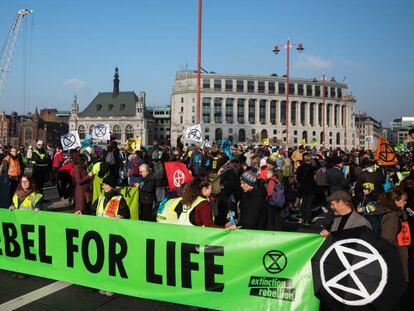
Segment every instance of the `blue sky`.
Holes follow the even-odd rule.
[[[73,95],[77,93],[81,110],[87,105],[99,91],[111,91],[114,67],[119,66],[121,91],[146,91],[149,105],[165,105],[169,103],[176,70],[196,67],[197,43],[197,0],[135,0],[111,1],[107,0],[35,1],[0,1],[0,45],[4,43],[16,11],[21,8],[33,8],[34,14],[26,20],[27,25],[19,40],[4,94],[0,100],[1,110],[33,111],[35,106],[69,110]],[[312,1],[244,0],[203,0],[203,43],[202,66],[210,71],[229,73],[264,74],[276,73],[283,76],[285,69],[285,50],[276,57],[272,52],[274,44],[285,42],[288,37],[294,42],[303,42],[305,50],[302,54],[291,52],[291,76],[308,78],[319,77],[324,73],[348,84],[350,90],[357,98],[357,110],[365,111],[388,126],[390,121],[402,115],[414,115],[414,1],[406,0],[387,1],[381,0],[316,0]],[[24,92],[24,80],[30,87],[30,92]],[[26,43],[26,68],[30,67],[25,76],[25,41]]]

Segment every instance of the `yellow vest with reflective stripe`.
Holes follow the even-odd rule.
[[[180,197],[178,198],[174,198],[167,201],[164,205],[163,209],[161,213],[157,213],[157,222],[160,223],[178,224],[178,219],[177,214],[175,210],[178,204],[181,202],[182,198]]]
[[[27,196],[21,203],[19,207],[18,202],[18,197],[16,194],[14,195],[12,200],[13,206],[14,208],[22,210],[34,210],[34,209],[36,205],[42,198],[42,194],[33,192]]]
[[[98,203],[96,212],[96,216],[105,217],[116,217],[118,214],[119,207],[121,199],[122,199],[122,195],[118,195],[111,198],[108,202],[104,208],[104,203],[105,197],[106,196],[102,195],[98,198]]]
[[[206,199],[200,196],[198,196],[196,200],[190,205],[192,206],[183,205],[183,209],[178,220],[178,224],[194,226],[195,225],[191,223],[190,218],[190,214],[193,209],[199,204],[204,201],[206,201]]]
[[[42,153],[44,154],[40,153],[37,149],[32,152],[35,153],[43,160],[46,157],[46,153]],[[45,167],[49,165],[47,164],[37,164],[36,161],[32,161],[32,165],[33,164],[37,166],[41,166]]]

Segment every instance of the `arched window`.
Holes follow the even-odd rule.
[[[322,130],[320,134],[320,138],[319,142],[320,144],[324,144],[325,143],[324,140],[324,133]]]
[[[85,139],[86,135],[86,129],[84,125],[80,125],[78,128],[78,132],[80,140],[81,139]]]
[[[263,129],[261,132],[261,139],[267,139],[268,138],[268,134],[266,129]]]
[[[239,131],[238,138],[239,142],[245,142],[246,138],[245,133],[245,129],[239,129]]]
[[[339,131],[336,135],[336,144],[339,145],[341,144],[340,139],[340,134]]]
[[[125,135],[126,139],[130,138],[134,138],[134,130],[132,126],[133,125],[127,125],[126,129],[125,130]]]
[[[122,130],[120,126],[119,125],[115,125],[113,128],[113,133],[115,137],[116,140],[121,140],[122,132]]]
[[[222,130],[221,128],[217,128],[215,131],[215,141],[217,142],[221,140],[222,140]]]
[[[305,143],[309,143],[308,139],[308,135],[307,131],[303,131],[302,134],[302,139],[303,139],[307,142]]]

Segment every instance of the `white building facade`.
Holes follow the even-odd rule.
[[[227,138],[236,143],[244,143],[259,142],[264,138],[269,138],[270,144],[281,145],[286,145],[286,99],[285,95],[286,81],[284,77],[257,75],[241,75],[231,74],[201,73],[201,85],[200,122],[202,127],[204,138],[213,141]],[[325,87],[323,91],[323,81],[314,79],[290,78],[289,83],[288,131],[289,137],[288,146],[298,145],[304,138],[308,144],[313,139],[319,140],[319,145],[323,144],[327,147],[339,147],[349,149],[355,147],[356,143],[354,114],[356,101],[354,97],[347,95],[347,85],[333,80],[325,82]],[[171,100],[171,142],[174,146],[177,140],[182,134],[184,129],[196,123],[196,106],[197,88],[196,71],[181,71],[176,73],[176,77]],[[325,104],[323,101],[325,93]]]
[[[154,141],[158,141],[158,144],[163,145],[170,146],[171,130],[171,116],[170,114],[171,110],[170,106],[157,106],[155,107],[148,107],[148,111],[151,112],[154,118],[155,122],[154,133],[154,137],[153,135]]]

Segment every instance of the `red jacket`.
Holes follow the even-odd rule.
[[[53,168],[54,168],[58,169],[57,168],[61,167],[64,161],[63,160],[62,152],[60,151],[59,151],[57,152],[56,153],[53,158]]]

